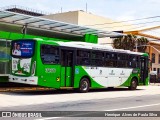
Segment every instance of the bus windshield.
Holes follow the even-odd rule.
[[[12,44],[11,53],[13,57],[14,57],[29,58],[33,56],[34,52],[35,41],[29,40],[20,40],[16,41],[12,41]]]

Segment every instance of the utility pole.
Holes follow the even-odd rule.
[[[26,24],[22,26],[21,33],[23,34],[27,34],[27,24]]]
[[[86,4],[86,12],[88,12],[87,9],[88,9],[87,2]]]
[[[62,12],[62,6],[61,8],[61,14]]]

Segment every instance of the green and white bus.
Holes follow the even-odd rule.
[[[148,71],[148,54],[145,53],[133,52],[126,50],[114,49],[110,46],[107,46],[89,43],[81,42],[56,42],[48,40],[36,39],[23,39],[17,40],[12,41],[12,47],[11,52],[12,58],[11,67],[11,73],[9,77],[9,81],[12,82],[28,84],[40,86],[49,87],[57,89],[65,89],[72,88],[77,89],[81,92],[87,92],[91,88],[97,88],[118,87],[122,86],[123,87],[128,87],[132,90],[136,89],[138,85],[148,85],[149,80]]]

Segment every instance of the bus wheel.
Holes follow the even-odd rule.
[[[138,82],[137,84],[137,79],[136,78],[132,78],[129,88],[131,90],[136,90],[137,86]]]
[[[84,93],[88,92],[90,87],[90,84],[88,79],[86,78],[82,78],[80,82],[79,88],[79,92]]]

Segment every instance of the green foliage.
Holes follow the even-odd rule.
[[[113,47],[117,49],[121,49],[134,51],[132,50],[135,48],[136,44],[136,39],[137,41],[138,51],[141,52],[145,52],[146,48],[145,44],[146,46],[148,42],[148,40],[147,39],[143,37],[139,38],[138,38],[135,36],[130,34],[125,36],[124,36],[121,38],[117,38],[113,40]]]
[[[141,52],[145,52],[145,51],[147,47],[148,46],[144,46],[147,45],[148,41],[147,38],[142,37],[137,39],[138,43],[138,51]]]

